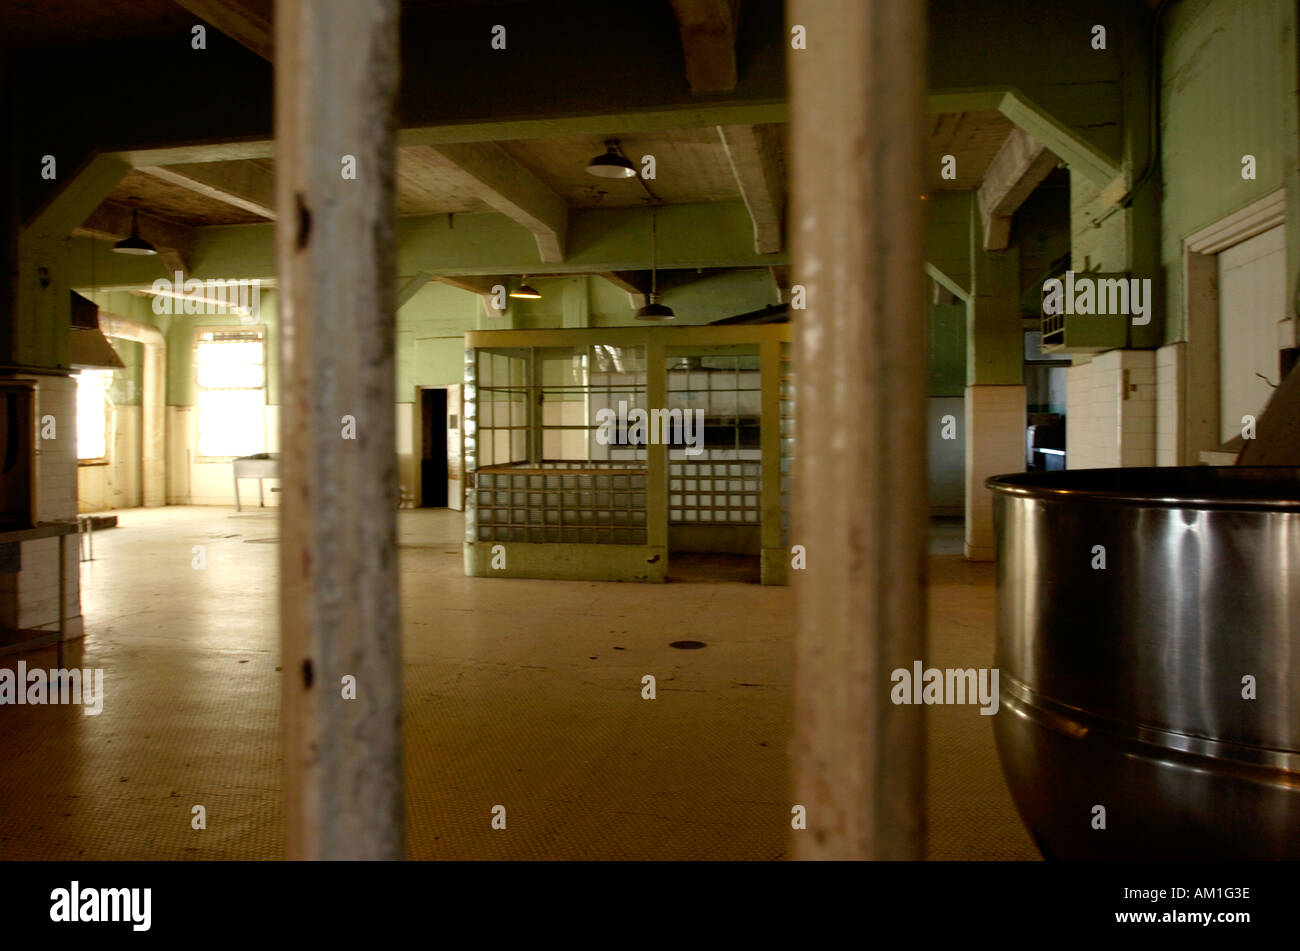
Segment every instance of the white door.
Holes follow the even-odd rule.
[[[1284,227],[1278,226],[1218,253],[1219,307],[1220,437],[1223,443],[1241,434],[1243,415],[1259,416],[1273,393],[1272,384],[1280,383],[1277,322],[1285,316],[1286,262]]]
[[[465,498],[465,486],[462,459],[462,425],[463,408],[461,395],[463,387],[459,384],[447,385],[447,417],[446,421],[447,439],[448,506],[455,510],[463,510]]]

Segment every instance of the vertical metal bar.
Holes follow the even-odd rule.
[[[64,641],[66,632],[65,603],[66,579],[66,544],[67,533],[58,535],[58,554],[59,562],[58,585],[58,620],[57,669],[61,671],[64,667]]]
[[[803,27],[806,49],[790,48],[792,166],[793,281],[806,287],[807,310],[796,315],[798,471],[792,543],[806,546],[807,568],[793,573],[797,600],[794,767],[796,803],[805,806],[807,829],[793,832],[795,856],[808,859],[913,859],[922,857],[924,837],[924,707],[890,703],[891,671],[924,658],[927,507],[925,394],[927,325],[923,297],[922,162],[925,4],[892,0],[790,0],[788,25]]]
[[[665,445],[649,440],[646,446],[646,545],[663,549],[661,570],[666,576],[670,554],[668,547],[668,451]],[[664,345],[659,335],[646,331],[643,335],[646,373],[645,406],[647,412],[654,408],[667,407],[667,375]]]
[[[276,0],[275,103],[278,273],[281,284],[281,592],[286,850],[290,859],[396,859],[403,856],[400,629],[397,557],[394,335],[395,293],[394,102],[398,84],[398,2],[320,3],[313,0]],[[354,700],[344,695],[345,678],[354,678]]]
[[[759,343],[760,361],[760,486],[761,579],[763,583],[783,583],[787,581],[788,556],[781,548],[781,439],[780,388],[781,364],[780,341],[770,337]]]

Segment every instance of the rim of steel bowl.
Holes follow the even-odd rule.
[[[1186,508],[1300,511],[1300,467],[1290,466],[1239,467],[1235,466],[1187,466],[1183,467],[1140,467],[1066,470],[998,475],[986,479],[985,486],[994,491],[1017,497],[1067,500],[1093,500],[1139,506]]]

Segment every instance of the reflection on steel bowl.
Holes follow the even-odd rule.
[[[999,476],[986,481],[994,493],[998,599],[997,665],[1001,671],[1001,707],[994,726],[1002,766],[1019,812],[1045,856],[1067,859],[1300,859],[1300,468],[1187,467],[1080,470]]]

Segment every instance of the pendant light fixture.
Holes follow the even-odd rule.
[[[508,297],[518,299],[541,299],[542,295],[536,290],[526,283],[526,274],[521,277],[521,284],[516,288],[508,293]]]
[[[114,252],[133,255],[155,255],[159,253],[154,245],[141,237],[138,230],[137,209],[133,209],[131,228],[129,236],[115,244],[112,249]]]
[[[675,319],[675,314],[671,308],[659,303],[659,297],[657,290],[657,206],[652,206],[652,287],[646,304],[636,312],[635,318],[639,320],[668,320]]]
[[[598,177],[614,179],[624,179],[638,176],[636,168],[630,160],[623,155],[617,139],[610,139],[605,142],[607,151],[591,160],[587,167],[588,173]]]

